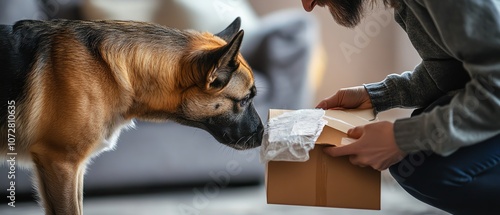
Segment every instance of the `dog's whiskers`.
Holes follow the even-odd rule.
[[[246,149],[250,148],[250,146],[249,141],[257,134],[255,133],[249,136],[240,138],[236,143],[238,146],[238,144],[240,145],[239,148],[242,149]],[[241,145],[240,141],[244,139],[245,137],[246,139]]]

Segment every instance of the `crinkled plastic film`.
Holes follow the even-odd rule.
[[[309,151],[313,149],[316,141],[327,123],[323,118],[325,111],[320,109],[304,109],[294,111],[286,112],[276,117],[270,119],[264,133],[264,139],[261,148],[261,162],[276,161],[294,161],[301,162],[309,160]]]

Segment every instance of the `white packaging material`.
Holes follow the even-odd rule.
[[[264,137],[261,149],[261,162],[267,162],[271,160],[276,161],[307,161],[309,158],[309,151],[313,149],[316,141],[318,138],[327,122],[323,117],[325,115],[325,111],[321,109],[303,109],[299,110],[286,112],[279,116],[270,119],[264,133]]]

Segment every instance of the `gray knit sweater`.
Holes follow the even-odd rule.
[[[449,104],[435,108],[431,111],[411,118],[395,120],[394,131],[396,142],[400,149],[406,152],[414,152],[424,150],[429,150],[445,156],[450,154],[462,147],[478,143],[500,134],[500,1],[496,0],[402,0],[402,7],[395,10],[395,19],[407,33],[411,42],[423,60],[413,71],[390,75],[381,82],[364,85],[367,89],[376,112],[398,107],[411,108],[420,108],[425,107],[440,97],[447,95],[452,95],[452,99]]]

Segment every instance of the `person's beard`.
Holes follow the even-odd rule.
[[[361,20],[364,14],[364,6],[365,0],[316,0],[317,5],[323,7],[328,7],[335,21],[340,25],[351,28],[355,27]]]

